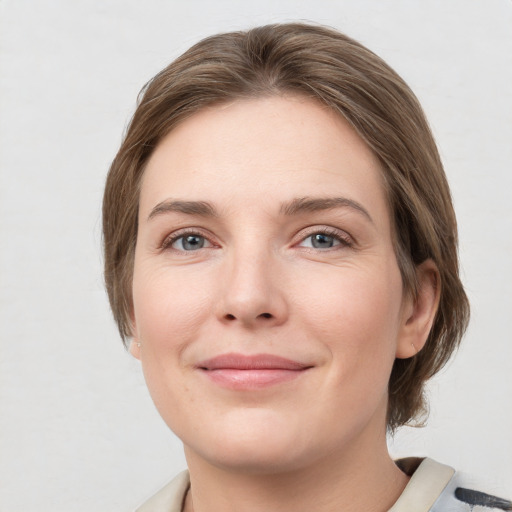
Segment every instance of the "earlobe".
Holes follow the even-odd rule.
[[[136,339],[138,338],[133,338],[130,342],[129,351],[132,356],[140,360],[141,352],[141,343]]]
[[[436,265],[432,260],[428,259],[417,267],[418,292],[417,297],[409,299],[404,309],[401,328],[396,351],[396,357],[404,359],[412,357],[422,350],[427,340],[435,318],[439,303],[441,287],[439,272]]]
[[[130,316],[132,339],[130,340],[129,351],[132,356],[140,360],[140,352],[141,344],[137,330],[133,311]]]

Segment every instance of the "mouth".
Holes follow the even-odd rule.
[[[196,365],[196,369],[201,372],[212,382],[222,387],[237,390],[253,390],[272,386],[293,380],[301,376],[314,366],[311,365],[269,354],[247,355],[228,353],[201,362]]]

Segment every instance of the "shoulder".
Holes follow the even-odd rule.
[[[181,512],[185,496],[189,488],[190,484],[189,474],[188,471],[183,471],[167,484],[148,500],[138,508],[137,508],[135,512]]]
[[[467,512],[477,506],[482,512],[501,511],[512,511],[512,502],[480,491],[474,488],[467,478],[452,468],[428,458],[423,459],[411,458],[397,461],[397,465],[404,471],[412,477],[398,500],[389,512],[447,512]]]

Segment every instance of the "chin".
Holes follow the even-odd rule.
[[[308,436],[304,425],[291,423],[270,412],[247,410],[243,414],[235,415],[225,415],[223,421],[211,426],[207,434],[198,439],[196,435],[192,443],[187,442],[186,436],[182,437],[187,458],[197,456],[216,467],[241,473],[252,474],[267,474],[287,472],[297,469],[312,459],[311,447],[307,441]]]
[[[311,458],[306,455],[301,457],[299,452],[289,449],[273,449],[274,443],[264,445],[260,442],[251,445],[245,444],[239,448],[236,444],[231,446],[226,451],[218,448],[200,454],[203,459],[207,461],[213,466],[226,471],[232,471],[239,474],[256,475],[265,475],[289,473],[299,469],[305,465],[306,461],[311,462]]]

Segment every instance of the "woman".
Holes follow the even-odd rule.
[[[512,504],[465,488],[452,469],[429,459],[391,460],[386,447],[386,433],[424,416],[423,384],[444,365],[462,338],[470,311],[458,273],[456,222],[446,179],[433,138],[418,102],[405,83],[382,60],[356,42],[333,30],[302,24],[285,24],[214,36],[195,45],[147,84],[107,180],[104,201],[105,276],[111,305],[122,336],[141,363],[152,398],[166,423],[183,441],[189,469],[141,507],[139,511],[360,510],[392,511],[463,510],[473,503],[512,511]]]

